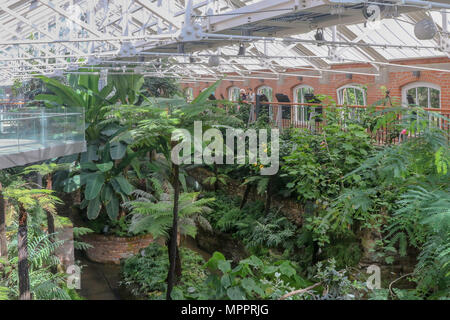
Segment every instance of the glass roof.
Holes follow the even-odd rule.
[[[440,44],[449,40],[450,14],[447,26],[443,26],[445,12],[450,12],[450,3],[448,9],[442,8],[449,1],[435,0],[427,9],[422,5],[410,5],[407,0],[404,5],[395,5],[396,1],[384,0],[363,1],[351,0],[339,0],[315,1],[313,8],[293,8],[295,1],[283,0],[58,0],[0,0],[0,84],[10,83],[15,79],[27,79],[36,74],[60,75],[66,72],[76,72],[80,66],[102,66],[107,69],[114,60],[114,67],[129,66],[133,62],[140,64],[148,76],[170,76],[193,79],[207,75],[213,78],[225,73],[232,73],[244,79],[252,74],[275,76],[289,68],[307,67],[312,69],[311,76],[319,75],[333,64],[349,62],[388,63],[394,60],[415,58],[449,56]],[[429,40],[419,40],[414,33],[415,24],[424,19],[431,19],[436,24],[437,34]],[[369,5],[377,5],[384,10],[380,24],[375,28],[368,27],[367,22],[361,19],[363,10]],[[180,35],[192,35],[186,26],[194,27],[197,23],[203,31],[201,40],[183,40]],[[211,64],[210,56],[221,55],[221,65]],[[317,42],[315,37],[319,29],[323,29],[324,42]],[[170,60],[164,67],[157,63],[162,58]],[[212,21],[220,31],[210,31]],[[239,46],[245,46],[245,53],[239,55]],[[191,19],[186,19],[186,12],[191,13]],[[185,43],[187,48],[179,47],[179,43]]]

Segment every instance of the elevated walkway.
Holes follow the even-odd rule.
[[[58,157],[79,153],[86,151],[86,146],[84,132],[85,128],[84,121],[84,114],[82,110],[53,109],[39,108],[18,108],[16,109],[0,109],[0,169],[4,169],[12,167],[25,165]]]

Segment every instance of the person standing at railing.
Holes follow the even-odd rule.
[[[239,100],[243,102],[246,102],[248,98],[247,94],[245,90],[246,89],[241,89],[240,92]]]
[[[250,88],[248,89],[249,93],[248,91],[248,96],[249,102],[254,103],[256,99],[256,97],[255,93],[254,93],[252,88]]]

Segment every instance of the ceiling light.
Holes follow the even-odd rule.
[[[241,42],[239,45],[238,56],[245,56],[246,52],[246,48],[244,43]]]
[[[437,33],[437,29],[435,24],[434,21],[429,18],[426,18],[422,20],[418,22],[417,22],[414,28],[414,33],[416,37],[420,40],[430,40],[434,38],[434,37]]]
[[[318,28],[315,35],[314,36],[315,40],[318,41],[324,41],[324,39],[323,28]],[[318,45],[320,45],[319,43]]]

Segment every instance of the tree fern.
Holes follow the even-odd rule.
[[[145,231],[151,234],[155,237],[160,237],[167,236],[172,224],[173,195],[163,194],[160,201],[154,202],[154,197],[144,192],[139,192],[140,197],[135,200],[125,204],[131,211],[132,218],[130,228],[130,232],[137,234]],[[179,203],[180,233],[195,237],[198,224],[211,229],[207,220],[201,218],[201,214],[209,213],[211,210],[207,205],[214,201],[214,198],[206,198],[198,199],[198,193],[184,193],[180,195]]]

